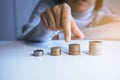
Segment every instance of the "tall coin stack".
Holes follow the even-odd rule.
[[[89,55],[96,56],[101,54],[102,50],[102,42],[100,41],[90,41],[89,44]]]

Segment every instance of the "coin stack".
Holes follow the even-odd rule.
[[[72,55],[80,55],[80,44],[69,44],[69,54]]]
[[[52,47],[51,50],[51,55],[54,56],[60,56],[61,54],[61,48],[59,47]]]
[[[44,54],[43,50],[42,50],[36,49],[38,50],[34,50],[34,52],[33,56],[43,56]]]
[[[96,56],[101,54],[102,48],[102,42],[100,41],[90,41],[89,44],[89,55]]]

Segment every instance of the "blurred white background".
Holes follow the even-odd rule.
[[[35,6],[40,0],[0,0],[0,40],[16,40],[18,36],[20,36],[23,24],[27,23],[32,12]],[[108,6],[113,12],[119,15],[120,15],[120,7],[119,3],[120,5],[120,0],[104,0],[104,5]]]

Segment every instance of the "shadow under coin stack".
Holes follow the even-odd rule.
[[[80,44],[69,44],[69,54],[72,55],[80,55]]]

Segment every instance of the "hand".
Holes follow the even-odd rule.
[[[41,19],[43,23],[44,26],[49,30],[54,30],[54,31],[58,30],[62,30],[64,33],[65,41],[67,42],[71,40],[71,33],[74,33],[72,34],[78,38],[82,38],[81,39],[85,36],[83,34],[79,29],[75,23],[73,17],[71,15],[71,9],[69,5],[65,3],[62,4],[58,5],[57,5],[52,8],[48,8],[46,11],[41,14]]]

